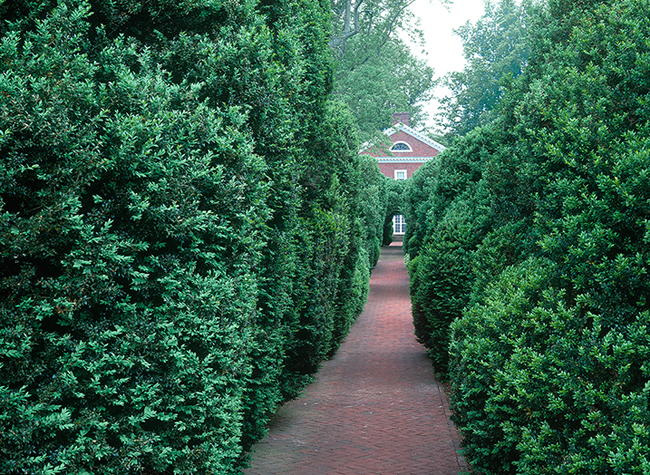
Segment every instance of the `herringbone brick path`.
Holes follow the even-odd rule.
[[[307,387],[304,395],[282,407],[272,422],[268,436],[253,448],[253,465],[245,471],[244,475],[456,475],[467,466],[458,453],[458,436],[450,420],[448,403],[441,386],[436,379],[424,348],[415,341],[411,317],[407,273],[404,267],[401,242],[388,248],[384,248],[379,262],[372,274],[369,298],[365,308],[334,358],[324,363],[314,382]]]

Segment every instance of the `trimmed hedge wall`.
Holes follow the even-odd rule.
[[[650,61],[650,5],[640,0],[574,2],[551,0],[537,9],[531,33],[532,54],[524,74],[510,85],[496,121],[463,137],[443,153],[435,173],[423,167],[423,176],[409,185],[410,204],[425,196],[426,204],[412,205],[412,216],[422,216],[409,241],[414,319],[417,337],[429,346],[437,370],[449,369],[453,389],[452,404],[455,420],[463,435],[464,453],[476,471],[486,474],[625,474],[649,472],[650,434],[650,328],[649,324],[650,257],[648,233],[650,149],[649,135]]]
[[[409,204],[408,219],[415,224],[408,230],[406,251],[410,258],[412,311],[416,338],[428,348],[436,370],[446,374],[448,361],[449,325],[454,319],[459,317],[468,302],[475,276],[473,261],[477,246],[490,228],[492,221],[492,213],[490,207],[490,193],[482,179],[483,163],[492,136],[486,131],[478,130],[441,156],[440,161],[427,163],[415,173],[408,185],[407,194]]]
[[[0,228],[0,473],[107,473],[239,473],[251,445],[264,434],[268,419],[283,400],[295,397],[322,360],[333,353],[365,302],[370,269],[376,261],[385,211],[385,183],[376,164],[360,156],[351,118],[341,106],[331,101],[332,63],[327,46],[329,14],[327,2],[148,1],[19,0],[0,4]]]

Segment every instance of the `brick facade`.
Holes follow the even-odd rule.
[[[424,161],[419,162],[415,162],[403,163],[398,162],[396,163],[379,163],[379,167],[381,172],[386,176],[391,178],[395,178],[395,170],[406,170],[407,172],[406,178],[410,178],[412,176],[416,169],[423,165]]]
[[[390,139],[392,152],[389,157],[385,151],[376,151],[371,147],[361,152],[363,154],[369,154],[376,158],[381,172],[387,177],[396,179],[395,171],[400,170],[406,171],[406,179],[410,178],[418,168],[444,150],[444,146],[434,141],[410,127],[410,118],[408,113],[394,113],[393,118],[393,126],[384,132]],[[404,234],[403,216],[396,216],[394,220],[395,234]],[[399,221],[402,225],[398,226]]]
[[[435,156],[441,151],[437,149],[402,130],[401,130],[389,136],[393,144],[397,142],[406,142],[412,149],[412,151],[393,151],[395,158],[402,158],[425,157],[430,158]]]
[[[393,126],[385,132],[393,145],[402,143],[401,148],[406,150],[393,150],[391,156],[387,156],[386,151],[376,151],[370,148],[361,152],[376,157],[381,171],[385,175],[391,178],[395,178],[395,170],[407,170],[407,179],[412,176],[413,172],[427,161],[438,155],[444,148],[444,147],[426,136],[409,127],[410,118],[408,113],[395,113],[393,116]]]

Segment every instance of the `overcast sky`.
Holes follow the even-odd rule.
[[[439,0],[416,0],[411,7],[412,12],[416,14],[421,20],[421,26],[425,35],[427,54],[425,58],[430,66],[434,68],[436,77],[440,77],[449,72],[463,69],[465,63],[463,57],[462,44],[459,37],[453,34],[453,30],[469,21],[473,23],[484,13],[484,0],[453,0],[453,4],[446,7],[442,6]],[[438,105],[434,99],[428,108],[429,113],[432,117]],[[419,48],[413,47],[413,52],[416,56],[423,57],[420,53]],[[445,95],[444,89],[437,89],[436,95]]]

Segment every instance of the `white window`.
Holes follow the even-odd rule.
[[[406,225],[405,220],[403,215],[395,215],[393,218],[393,228],[394,234],[403,234],[405,233]]]
[[[394,176],[395,180],[406,180],[407,178],[407,170],[395,170],[394,172]]]
[[[412,150],[411,146],[408,143],[401,141],[393,144],[390,150],[394,152],[411,152]]]

